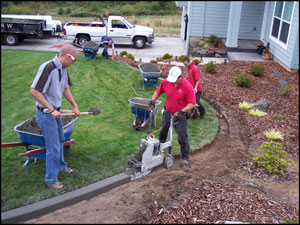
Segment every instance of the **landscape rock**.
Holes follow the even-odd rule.
[[[266,99],[260,99],[260,100],[253,104],[253,108],[257,109],[261,111],[266,112],[267,110],[267,103]]]

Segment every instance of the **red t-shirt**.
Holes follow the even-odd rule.
[[[196,103],[195,94],[192,85],[186,80],[182,77],[182,81],[178,84],[176,88],[174,87],[174,83],[168,82],[167,79],[164,79],[156,91],[158,95],[161,95],[162,93],[166,93],[167,99],[166,97],[165,107],[168,112],[173,113],[174,113],[182,109],[188,105],[189,103],[194,104]]]
[[[202,84],[200,75],[200,71],[198,67],[193,63],[195,62],[192,62],[190,66],[189,66],[187,70],[188,74],[188,78],[187,78],[190,83],[192,84],[193,88],[195,88],[196,83],[199,79],[200,81],[200,82],[197,88],[197,91],[200,92],[202,91]]]

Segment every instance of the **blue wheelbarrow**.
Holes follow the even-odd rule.
[[[132,125],[138,130],[144,127],[146,127],[145,126],[149,120],[150,116],[149,104],[151,100],[152,99],[138,98],[140,97],[135,97],[131,99],[130,98],[129,103],[130,109],[133,114],[135,114],[135,116],[134,121]],[[153,127],[155,124],[155,114],[157,110],[162,102],[157,100],[155,102],[155,107],[153,111],[153,115],[151,123]]]
[[[8,147],[25,146],[26,148],[26,152],[18,154],[18,156],[27,156],[27,159],[23,166],[27,166],[30,162],[30,158],[33,157],[34,158],[34,162],[36,162],[38,158],[41,159],[45,159],[46,155],[45,140],[43,135],[20,130],[20,126],[32,119],[28,119],[19,124],[14,127],[14,129],[17,133],[21,142],[7,143],[5,143],[1,144],[1,148]],[[69,145],[75,143],[75,140],[70,138],[71,135],[75,126],[75,123],[78,118],[79,117],[75,117],[68,123],[63,126],[63,131],[65,140],[64,144],[64,148],[65,152],[69,149]],[[38,146],[41,148],[35,148],[32,146]]]
[[[138,65],[140,72],[141,75],[143,79],[143,91],[145,87],[145,85],[153,85],[157,88],[158,87],[157,82],[157,81],[160,76],[160,75],[162,72],[159,67],[155,64],[151,63],[143,63]],[[151,65],[154,70],[158,72],[150,72],[146,71],[144,67],[148,65]]]
[[[99,45],[94,42],[90,41],[85,43],[84,42],[83,48],[83,52],[85,55],[85,59],[88,59],[90,57],[95,60],[96,60],[97,53],[99,49]]]

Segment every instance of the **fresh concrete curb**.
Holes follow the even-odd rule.
[[[18,208],[1,213],[1,223],[11,224],[12,223],[17,223],[31,219],[48,213],[53,211],[79,202],[83,200],[86,200],[108,191],[123,184],[130,182],[130,175],[125,173],[121,173],[111,177],[73,191],[68,192],[64,194],[38,202]]]

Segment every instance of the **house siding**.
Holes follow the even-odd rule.
[[[226,38],[230,6],[230,2],[225,2],[217,1],[219,2],[211,1],[196,1],[191,3],[191,13],[190,17],[191,21],[190,26],[191,24],[190,36],[208,37],[213,34],[221,38]]]
[[[238,38],[240,39],[255,40],[259,40],[260,38],[261,31],[264,12],[265,2],[263,1],[243,1],[242,6],[241,18],[240,25],[239,34]],[[256,28],[255,30],[252,28]]]
[[[299,56],[298,42],[299,22],[299,2],[296,2],[294,8],[294,12],[292,20],[291,28],[288,42],[287,49],[284,48],[277,43],[271,40],[270,37],[273,15],[274,10],[275,2],[271,2],[270,4],[270,8],[268,18],[269,18],[267,26],[266,38],[266,42],[270,41],[270,49],[271,53],[290,69],[299,69],[299,62],[298,64]]]

